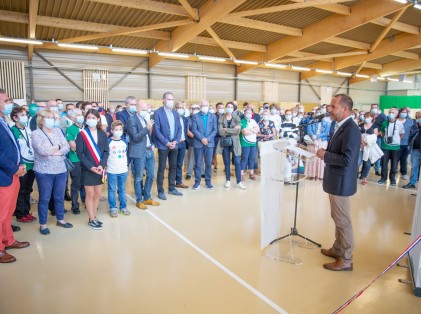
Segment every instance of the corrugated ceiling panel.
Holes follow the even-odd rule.
[[[192,43],[188,43],[179,49],[177,52],[190,54],[194,54],[196,53],[200,55],[212,56],[223,57],[225,58],[228,57],[224,50],[218,46],[212,46],[196,44]]]
[[[6,37],[21,38],[26,38],[27,36],[27,32],[28,26],[25,24],[21,24],[10,22],[0,22],[0,33],[1,35]]]
[[[321,42],[316,44],[302,50],[300,51],[307,52],[318,54],[332,54],[348,52],[354,49],[349,47],[343,46],[341,46],[329,43],[323,42]]]
[[[19,12],[26,13],[28,10],[28,1],[26,0],[4,0],[0,2],[0,9],[2,10],[6,10]]]
[[[341,34],[339,37],[340,37],[352,40],[359,41],[367,43],[371,43],[375,42],[379,35],[380,35],[384,28],[383,26],[368,23],[354,29]],[[395,30],[390,30],[391,34],[396,34],[400,32]]]
[[[399,57],[393,56],[385,56],[387,57],[380,58],[373,60],[372,60],[369,62],[375,63],[382,64],[391,62],[399,60],[400,60],[404,59]]]
[[[271,32],[264,31],[238,26],[229,25],[227,24],[217,23],[212,26],[213,29],[221,39],[252,43],[255,44],[261,44],[266,45],[281,38],[285,37],[285,35]]]
[[[400,18],[399,21],[400,22],[412,25],[414,26],[421,27],[421,10],[417,9],[413,8],[415,7],[409,7]],[[387,17],[392,18],[396,14],[392,14]]]

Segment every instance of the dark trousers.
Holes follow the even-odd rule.
[[[235,168],[235,173],[236,181],[237,183],[241,182],[241,171],[240,156],[235,156],[233,148],[233,146],[228,146],[230,147],[224,147],[223,150],[223,159],[225,167],[226,181],[230,181],[230,163],[231,159],[230,158],[230,154],[232,154],[232,160],[234,164]]]
[[[410,151],[408,145],[401,145],[399,151],[399,156],[398,156],[400,167],[400,173],[403,175],[407,175],[408,162],[408,158]]]
[[[79,201],[78,203],[79,198],[79,194],[81,187],[81,169],[80,162],[73,162],[74,168],[70,173],[71,181],[71,187],[70,192],[72,201],[72,205],[71,209],[74,210],[78,210],[79,208]]]
[[[171,149],[173,150],[168,149],[164,150],[158,149],[158,163],[157,180],[157,185],[158,193],[164,192],[163,183],[167,159],[169,164],[168,183],[168,190],[171,191],[175,189],[175,185],[176,171],[177,161],[178,149]]]
[[[202,146],[202,148],[196,148],[194,149],[195,159],[195,183],[200,183],[201,181],[202,169],[202,163],[204,159],[205,167],[205,182],[207,183],[211,183],[212,170],[213,148],[213,147]]]
[[[389,161],[391,162],[391,166],[389,180],[390,178],[391,183],[396,183],[396,177],[398,161],[399,150],[382,150],[384,154],[382,158],[381,175],[381,179],[385,181],[386,179],[387,181],[388,173],[388,167]]]
[[[33,185],[35,178],[35,174],[33,170],[28,170],[26,174],[19,178],[20,183],[20,187],[18,196],[16,204],[15,213],[16,218],[19,219],[29,214],[30,210],[30,195],[33,190]]]
[[[176,184],[181,184],[182,182],[182,170],[185,156],[186,152],[186,141],[182,141],[178,146],[177,164],[176,175]]]

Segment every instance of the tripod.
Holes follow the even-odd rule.
[[[270,244],[272,244],[278,241],[291,236],[298,236],[305,240],[310,242],[319,247],[322,245],[300,234],[296,226],[297,218],[297,214],[299,185],[299,181],[297,181],[296,184],[295,203],[294,223],[294,225],[291,229],[291,231],[290,233],[285,235],[270,242]],[[298,172],[297,175],[298,176],[299,176]]]

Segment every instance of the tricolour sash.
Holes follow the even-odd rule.
[[[84,128],[86,129],[80,131],[82,137],[85,143],[97,166],[100,164],[101,157],[102,157],[99,149],[93,138],[91,133],[88,128]]]

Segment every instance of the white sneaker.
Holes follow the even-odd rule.
[[[225,185],[223,186],[226,188],[230,188],[231,182],[230,181],[226,181]]]
[[[237,185],[237,187],[243,190],[246,190],[247,189],[245,185],[241,182],[240,181]]]

